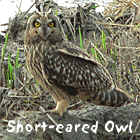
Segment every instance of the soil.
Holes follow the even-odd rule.
[[[66,113],[61,117],[56,114],[43,114],[44,111],[55,107],[55,104],[50,94],[43,90],[41,87],[29,73],[25,62],[24,51],[24,33],[28,19],[33,13],[29,13],[28,11],[20,13],[8,22],[8,29],[4,32],[9,34],[3,61],[2,56],[5,45],[4,37],[0,35],[0,139],[5,140],[10,140],[14,139],[19,140],[39,139],[41,140],[45,139],[50,140],[94,140],[140,140],[140,127],[139,123],[140,113],[139,97],[140,91],[140,38],[139,40],[140,29],[139,25],[140,21],[140,12],[139,8],[140,4],[139,0],[123,1],[114,0],[114,2],[109,4],[105,11],[101,13],[96,13],[92,7],[96,5],[93,3],[88,3],[83,7],[77,6],[79,7],[68,8],[59,6],[51,0],[44,2],[44,11],[47,11],[50,7],[55,14],[56,12],[60,21],[63,34],[71,41],[80,47],[79,30],[79,25],[82,33],[83,45],[85,50],[107,68],[111,75],[116,86],[117,86],[130,94],[136,101],[121,107],[113,107],[99,106],[90,103],[77,101],[73,103]],[[13,77],[8,76],[9,65],[12,67]],[[41,11],[41,2],[36,2],[36,8]],[[18,126],[20,126],[23,125],[23,131],[18,130]],[[18,64],[15,66],[17,55],[18,53]],[[47,125],[45,129],[45,124]]]

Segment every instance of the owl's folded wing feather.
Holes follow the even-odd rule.
[[[44,68],[47,74],[49,73],[49,80],[53,81],[55,83],[59,86],[65,86],[65,88],[72,87],[73,87],[79,90],[89,92],[87,93],[94,92],[98,92],[103,91],[110,90],[111,87],[113,82],[112,83],[112,79],[109,74],[104,67],[99,64],[96,60],[86,53],[81,50],[77,48],[71,47],[65,47],[63,46],[62,50],[61,48],[48,53],[44,60]]]
[[[62,49],[58,49],[48,53],[44,60],[44,69],[45,73],[49,75],[49,82],[50,80],[52,84],[54,84],[63,90],[67,93],[72,96],[77,96],[78,94],[78,98],[83,100],[90,101],[91,101],[97,104],[108,105],[115,106],[113,105],[119,106],[129,99],[129,96],[125,93],[115,88],[112,79],[110,75],[104,67],[97,62],[92,59],[92,57],[80,50],[73,48],[72,47],[69,51],[66,47]]]

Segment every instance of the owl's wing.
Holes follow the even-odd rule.
[[[80,58],[91,62],[94,64],[99,64],[98,61],[86,53],[81,50],[76,48],[72,48],[68,49],[66,48],[62,48],[64,49],[58,49],[58,51],[64,54],[71,56]]]
[[[71,92],[73,92],[74,88],[77,90],[84,91],[88,93],[95,92],[105,91],[110,89],[112,85],[112,79],[106,69],[101,65],[93,58],[91,56],[84,52],[80,49],[76,47],[72,47],[67,45],[65,47],[65,44],[61,50],[61,48],[51,51],[46,55],[43,63],[45,72],[43,72],[49,74],[49,80],[53,82],[57,85],[64,88],[69,89],[70,93]],[[73,91],[70,91],[70,86],[72,90]]]

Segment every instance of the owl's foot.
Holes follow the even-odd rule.
[[[59,114],[61,116],[63,116],[63,113],[65,113],[70,104],[66,99],[64,99],[58,102],[57,103],[56,108],[54,109],[45,111],[44,113],[50,113],[48,112]]]

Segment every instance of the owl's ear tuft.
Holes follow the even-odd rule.
[[[37,11],[36,10],[34,14],[39,15],[37,16],[42,16],[41,13],[42,12]]]
[[[47,11],[45,15],[47,16],[49,14],[50,15],[54,15],[51,9],[49,9],[48,12]]]

